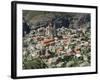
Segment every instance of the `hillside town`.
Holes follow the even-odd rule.
[[[90,30],[91,32],[90,26],[90,22],[87,22],[83,24],[79,25],[79,28],[71,28],[69,27],[73,24],[64,26],[65,25],[63,25],[59,27],[56,27],[56,24],[52,23],[52,21],[48,21],[48,24],[46,26],[42,26],[34,29],[31,29],[29,33],[28,33],[24,31],[23,42],[23,69],[33,69],[50,68],[54,68],[71,67],[81,67],[90,66],[91,61],[91,41]]]

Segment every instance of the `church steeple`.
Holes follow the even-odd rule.
[[[55,23],[53,25],[53,35],[54,37],[58,35],[57,34]]]
[[[53,30],[52,23],[50,21],[48,25],[46,28],[46,35],[51,38],[53,38]]]

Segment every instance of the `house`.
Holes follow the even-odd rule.
[[[54,44],[55,44],[55,40],[53,39],[43,39],[45,40],[41,41],[41,44],[44,46],[48,46]]]

